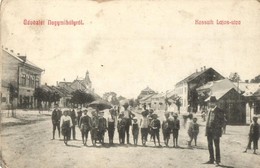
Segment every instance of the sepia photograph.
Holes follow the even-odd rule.
[[[257,168],[260,164],[260,153],[258,146],[260,134],[260,0],[255,0],[130,0],[1,0],[0,13],[0,86],[0,168],[156,168],[186,167],[203,168],[223,167],[228,168]]]

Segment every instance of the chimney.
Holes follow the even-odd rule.
[[[13,54],[13,50],[9,50],[12,52]]]
[[[64,83],[66,81],[64,77],[63,81],[64,79]]]
[[[201,73],[203,71],[203,67],[201,67]]]
[[[56,86],[58,86],[58,81],[56,81]]]
[[[5,50],[8,50],[8,48],[5,48]]]
[[[249,80],[245,80],[246,83],[249,83]]]
[[[198,69],[196,69],[196,74],[198,71]]]
[[[18,56],[20,56],[20,53],[17,53]]]
[[[204,70],[206,70],[206,66],[204,66]]]
[[[47,83],[45,83],[45,86],[47,86]]]

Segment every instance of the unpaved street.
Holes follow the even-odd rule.
[[[198,140],[198,147],[193,148],[191,149],[187,148],[186,141],[188,137],[186,133],[187,131],[182,127],[180,131],[180,141],[179,139],[180,148],[157,148],[153,147],[153,143],[149,142],[147,147],[137,146],[139,147],[129,146],[121,146],[117,145],[114,147],[93,147],[88,140],[88,148],[82,145],[79,129],[77,127],[77,141],[69,141],[69,146],[65,146],[62,140],[51,140],[52,134],[52,129],[51,120],[47,118],[47,120],[40,120],[35,123],[24,125],[19,125],[6,127],[1,131],[2,149],[2,156],[6,165],[10,168],[25,168],[33,168],[37,167],[41,168],[55,168],[62,167],[66,168],[95,167],[121,167],[148,167],[194,167],[198,168],[209,167],[216,167],[213,165],[208,165],[202,164],[208,160],[208,153],[207,149],[206,138],[204,135],[204,127],[202,123]],[[242,153],[246,145],[247,139],[248,126],[227,126],[227,134],[221,138],[221,145],[222,167],[236,167],[247,168],[258,167],[260,164],[260,153],[258,150],[258,155],[254,155],[251,150],[246,154]],[[115,142],[118,143],[117,132],[116,133]],[[108,142],[107,133],[105,142]],[[173,146],[171,142],[169,146]]]

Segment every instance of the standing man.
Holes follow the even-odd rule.
[[[215,96],[211,96],[209,102],[209,112],[206,124],[206,133],[208,144],[209,155],[210,155],[209,159],[211,159],[205,164],[214,164],[214,159],[216,163],[216,167],[218,167],[220,162],[221,162],[220,153],[220,138],[222,135],[222,129],[224,121],[224,113],[221,109],[217,107],[217,100]],[[214,142],[215,150],[216,157],[214,157],[214,153],[213,144]]]
[[[130,104],[126,103],[122,106],[124,107],[124,111],[122,113],[124,114],[124,118],[126,121],[125,129],[125,133],[127,137],[127,144],[130,144],[129,139],[129,130],[132,123],[132,118],[136,116],[129,110],[128,109],[129,105]]]
[[[82,111],[80,106],[79,105],[77,112],[77,119],[78,125],[79,127],[79,122],[82,115]]]
[[[58,104],[55,104],[54,107],[54,109],[52,113],[52,117],[53,131],[53,136],[52,140],[56,139],[55,138],[55,133],[57,127],[58,130],[58,134],[60,139],[60,119],[62,115],[62,113],[58,108]]]

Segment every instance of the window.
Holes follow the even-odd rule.
[[[22,74],[22,75],[21,79],[22,77],[21,81],[21,85],[24,86],[26,85],[26,75],[24,74]]]
[[[35,85],[35,76],[32,76],[32,86],[34,89]]]
[[[36,78],[35,81],[35,86],[36,88],[39,87],[39,78]]]

